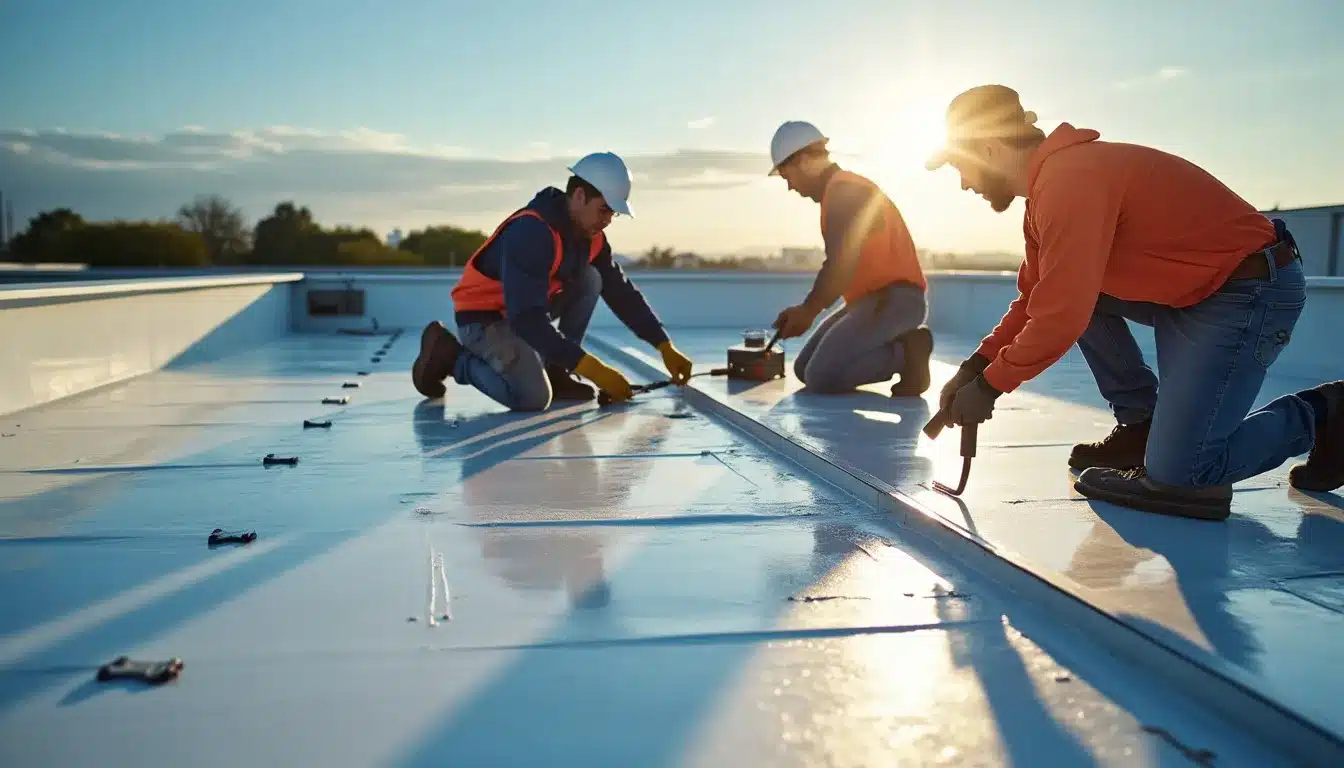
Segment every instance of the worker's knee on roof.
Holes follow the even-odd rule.
[[[548,408],[552,401],[553,394],[548,379],[539,366],[532,370],[528,370],[528,375],[516,377],[511,383],[511,409],[518,411],[542,411]]]
[[[818,366],[815,357],[806,367],[805,376],[799,376],[808,389],[814,392],[828,394],[839,393],[853,388],[844,381],[840,371],[836,367]]]
[[[544,411],[550,406],[552,397],[549,387],[539,391],[533,390],[524,390],[517,393],[512,406],[512,410],[528,412]]]

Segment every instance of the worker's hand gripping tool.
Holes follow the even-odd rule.
[[[669,379],[648,384],[631,384],[631,390],[633,394],[643,393],[663,388],[668,386],[672,383]],[[612,401],[611,395],[605,391],[599,391],[598,396],[598,405],[604,407],[610,405]]]
[[[745,344],[729,351],[728,366],[692,374],[690,378],[702,376],[727,376],[731,378],[740,378],[762,380],[772,379],[783,375],[783,353],[778,353],[772,357],[770,352],[779,340],[781,332],[777,330],[764,347],[750,347]],[[669,379],[646,384],[636,384],[631,386],[633,394],[645,393],[667,387],[673,383]],[[604,391],[599,391],[597,400],[600,407],[612,405],[612,397]]]
[[[960,496],[965,489],[968,480],[972,459],[976,456],[977,438],[977,424],[968,424],[961,427],[960,453],[963,459],[962,469],[959,482],[955,489],[935,480],[931,483],[935,490],[951,496]],[[941,410],[923,427],[923,432],[931,439],[936,439],[943,429],[951,425],[950,416],[946,410]]]
[[[633,394],[645,393],[668,387],[674,383],[670,380],[663,380],[645,384],[631,384]],[[728,373],[728,368],[718,368],[690,375],[690,379],[702,376],[722,376]],[[604,407],[612,404],[612,397],[606,391],[598,391],[598,405]]]

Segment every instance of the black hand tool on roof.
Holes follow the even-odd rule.
[[[969,424],[961,427],[960,453],[963,459],[962,469],[959,481],[955,489],[935,480],[931,483],[935,490],[951,496],[959,496],[964,492],[969,476],[972,459],[976,456],[978,424]],[[930,420],[922,430],[931,439],[936,439],[943,429],[951,425],[950,416],[946,410],[939,410]]]
[[[133,660],[126,656],[120,656],[112,661],[99,667],[96,677],[98,681],[103,682],[120,679],[136,680],[154,685],[165,683],[178,677],[184,665],[181,659],[176,657],[163,661],[153,661]]]
[[[243,531],[226,531],[217,527],[211,533],[208,538],[208,545],[212,547],[227,543],[249,543],[257,538],[256,532],[251,530]]]
[[[672,384],[672,380],[661,380],[647,384],[635,384],[631,386],[632,392],[636,394],[644,393],[664,388]],[[729,372],[727,368],[718,368],[690,375],[689,379],[701,376],[716,376],[725,375]],[[598,402],[600,406],[606,406],[612,403],[610,394],[601,390],[598,395]]]

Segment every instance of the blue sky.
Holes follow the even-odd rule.
[[[657,243],[714,252],[818,243],[817,209],[764,176],[769,135],[783,119],[809,119],[832,136],[843,162],[875,177],[902,208],[919,243],[930,248],[1020,250],[1021,204],[997,216],[948,172],[927,173],[919,161],[937,136],[942,108],[955,92],[983,81],[1011,84],[1048,129],[1062,120],[1100,130],[1104,138],[1152,144],[1199,162],[1260,207],[1344,203],[1344,2],[1323,0],[1082,3],[1047,0],[914,2],[691,0],[663,4],[620,2],[355,2],[348,0],[192,4],[140,0],[85,2],[11,0],[0,7],[0,70],[7,74],[0,124],[0,186],[14,199],[19,226],[37,210],[65,203],[92,217],[164,217],[195,193],[223,192],[255,217],[286,196],[310,206],[324,223],[365,223],[381,231],[445,222],[488,228],[542,185],[563,182],[565,160],[601,148],[623,153],[636,173],[635,220],[619,220],[610,231],[617,248],[632,252]]]

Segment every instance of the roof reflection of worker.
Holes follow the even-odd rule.
[[[1072,556],[1064,574],[1088,588],[1108,592],[1130,608],[1131,621],[1152,631],[1202,635],[1219,655],[1243,667],[1255,669],[1265,648],[1257,636],[1257,628],[1236,605],[1236,595],[1262,585],[1246,575],[1274,573],[1290,562],[1300,573],[1328,572],[1338,567],[1339,553],[1344,550],[1344,517],[1338,505],[1325,503],[1290,489],[1286,497],[1302,507],[1297,529],[1273,528],[1249,516],[1233,516],[1224,525],[1202,528],[1196,537],[1178,520],[1167,526],[1099,506],[1098,519]],[[1142,567],[1157,558],[1165,560],[1166,567],[1158,569]],[[1285,509],[1277,511],[1275,523],[1283,522]]]
[[[494,571],[519,590],[549,590],[562,587],[576,610],[606,606],[612,597],[602,554],[611,530],[602,526],[572,525],[587,520],[602,521],[621,516],[626,500],[652,467],[652,461],[619,459],[620,455],[654,452],[664,439],[672,421],[633,413],[615,414],[599,423],[577,423],[527,451],[528,474],[555,489],[554,506],[537,510],[536,499],[546,497],[548,491],[536,483],[520,483],[515,470],[523,461],[506,463],[496,452],[486,449],[462,460],[461,500],[473,522],[542,523],[538,525],[478,527],[482,554]],[[614,450],[594,451],[591,438],[610,434],[607,423],[621,431]],[[571,525],[549,526],[543,523],[559,520]],[[601,459],[594,454],[618,457]]]

